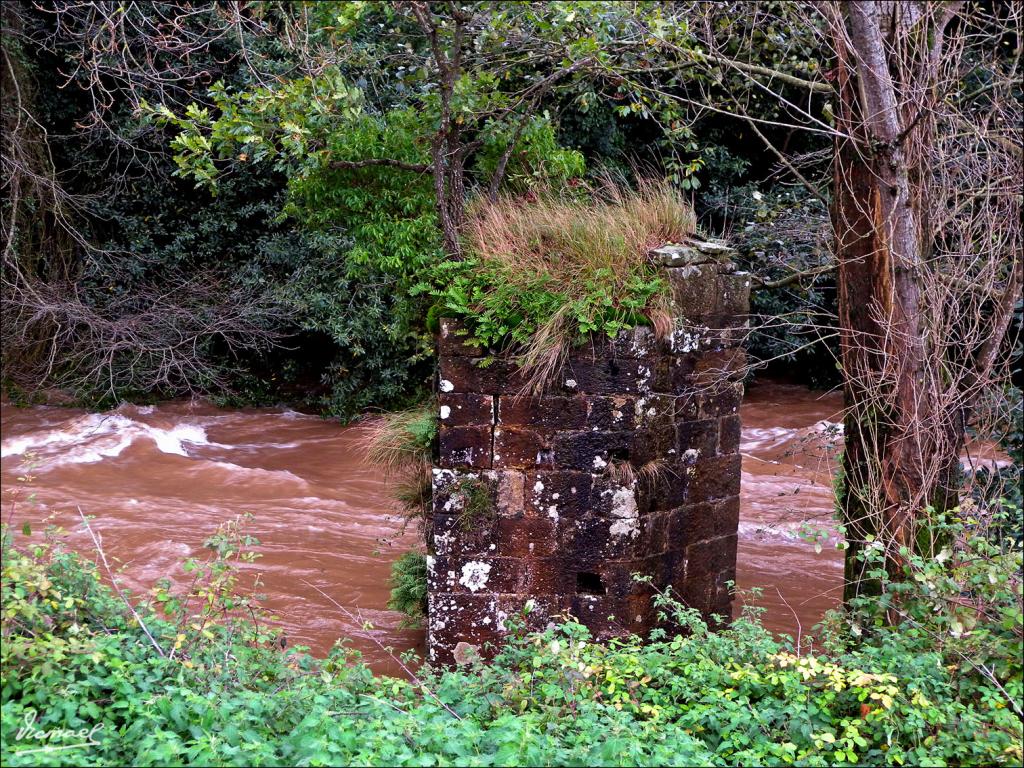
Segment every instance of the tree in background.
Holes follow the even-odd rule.
[[[233,361],[271,348],[281,340],[286,310],[259,282],[239,280],[227,264],[228,252],[204,261],[171,244],[186,226],[163,226],[171,217],[190,218],[189,227],[230,227],[224,219],[196,207],[170,179],[171,162],[160,138],[142,129],[132,111],[139,98],[155,94],[179,104],[196,85],[214,76],[234,77],[239,69],[234,25],[212,8],[186,10],[170,3],[137,4],[125,9],[114,3],[44,5],[11,2],[3,5],[2,62],[3,94],[3,382],[31,392],[44,386],[62,387],[98,400],[215,390],[227,384]],[[145,237],[131,238],[132,226],[145,222]],[[236,221],[244,211],[231,211]]]
[[[978,398],[1002,384],[1008,373],[1006,336],[1021,287],[1022,219],[1020,186],[1024,171],[1021,137],[1020,60],[1022,9],[1018,3],[996,8],[991,14],[962,3],[862,4],[847,5],[828,20],[836,51],[837,125],[833,217],[839,273],[843,359],[848,403],[845,512],[856,543],[875,536],[887,546],[890,574],[902,574],[906,551],[931,551],[945,543],[930,541],[919,511],[929,506],[941,511],[957,504],[961,452]]]

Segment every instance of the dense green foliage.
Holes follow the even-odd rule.
[[[402,554],[392,565],[392,591],[387,605],[389,609],[401,612],[405,615],[402,624],[409,627],[420,627],[427,615],[427,570],[426,557],[421,553],[413,551]]]
[[[177,167],[167,138],[130,110],[133,99],[153,98],[179,105],[195,100],[212,105],[206,93],[211,76],[234,88],[250,87],[270,72],[288,72],[298,56],[276,34],[288,20],[288,10],[265,8],[258,24],[237,35],[223,35],[224,19],[212,4],[182,17],[179,33],[188,39],[211,38],[186,61],[155,54],[157,65],[180,72],[174,87],[153,87],[142,71],[137,82],[113,77],[106,83],[112,102],[97,108],[80,67],[71,87],[62,90],[61,66],[83,55],[81,35],[89,22],[89,8],[67,9],[59,27],[47,9],[5,5],[4,49],[18,64],[16,79],[26,108],[47,133],[23,141],[54,165],[29,170],[61,180],[56,202],[23,193],[27,219],[15,242],[18,269],[4,261],[4,385],[31,398],[44,386],[58,386],[84,404],[105,405],[127,399],[146,400],[194,392],[242,403],[302,402],[348,419],[371,406],[399,405],[418,395],[429,376],[425,336],[394,275],[360,261],[358,222],[338,221],[323,227],[298,226],[286,217],[288,179],[268,164],[249,163],[220,183],[214,196],[172,176]],[[370,188],[362,199],[381,202],[369,220],[394,250],[400,242],[394,224],[411,198],[402,184],[389,198]],[[157,3],[130,7],[124,20],[131,30],[147,30],[179,12],[171,4]],[[429,261],[434,233],[428,216],[412,249],[395,250],[396,260],[417,253]],[[189,354],[176,366],[167,366],[168,350],[184,336]],[[19,311],[19,289],[49,302]],[[238,325],[251,332],[254,343],[239,344]],[[364,266],[356,273],[346,256]],[[58,363],[53,369],[44,365],[51,355]]]
[[[391,4],[319,3],[308,7],[249,4],[240,28],[212,3],[182,15],[172,3],[132,5],[123,16],[133,49],[152,51],[154,68],[176,73],[174,87],[111,58],[93,59],[94,28],[121,22],[70,4],[60,18],[42,8],[10,5],[3,39],[25,107],[46,133],[29,147],[41,160],[35,178],[57,174],[64,206],[28,197],[17,246],[20,269],[39,296],[59,299],[18,314],[9,300],[3,361],[5,384],[38,395],[42,387],[61,386],[86,404],[201,392],[239,403],[302,402],[346,419],[370,407],[401,407],[420,396],[429,378],[430,338],[424,319],[437,298],[413,287],[445,281],[446,302],[464,307],[479,286],[503,277],[486,268],[473,277],[444,274],[435,182],[425,168],[443,107],[428,47],[409,12]],[[659,4],[567,3],[473,5],[485,17],[451,98],[466,155],[465,198],[486,195],[493,183],[512,196],[605,175],[665,177],[688,192],[708,231],[738,235],[754,270],[775,278],[818,261],[768,214],[751,216],[739,205],[754,192],[782,201],[784,195],[755,137],[724,116],[693,111],[684,105],[704,88],[723,86],[688,68],[647,68],[695,45],[687,25],[668,22]],[[756,309],[786,317],[751,341],[754,356],[805,361],[792,371],[801,379],[832,366],[810,341],[831,300],[825,276],[808,288],[756,293]],[[572,307],[582,326],[617,327],[624,318],[638,322],[651,282],[638,281],[624,307],[607,307],[609,281],[597,278],[587,300]],[[498,336],[519,309],[538,318],[551,311],[556,295],[535,284],[522,297],[527,306],[475,307],[485,337]],[[802,41],[801,55],[814,61],[813,37],[793,26],[772,30],[755,25],[745,30],[766,60],[776,63],[786,39]],[[176,56],[146,32],[174,26],[190,57]],[[167,367],[167,351],[182,334],[190,340],[191,357]],[[744,14],[723,4],[720,21],[748,25]],[[820,140],[794,138],[790,149],[814,150]],[[666,48],[642,46],[644,24]],[[231,307],[247,306],[242,334]],[[61,221],[77,235],[53,237]],[[99,82],[89,79],[92,65],[107,73]],[[150,331],[110,336],[126,326]],[[160,325],[153,316],[180,318]],[[760,106],[773,118],[771,100]]]
[[[1015,765],[1021,762],[1021,550],[977,535],[977,520],[949,520],[938,533],[954,543],[933,562],[914,562],[916,578],[886,587],[887,601],[862,600],[821,628],[817,642],[804,637],[799,648],[773,638],[751,613],[723,631],[710,634],[699,618],[665,597],[660,604],[683,632],[660,630],[646,644],[635,637],[596,645],[571,618],[538,634],[519,633],[492,664],[437,671],[421,668],[415,681],[378,677],[341,645],[325,660],[314,660],[297,649],[282,653],[265,623],[252,624],[234,564],[252,555],[238,520],[230,523],[210,540],[211,559],[187,564],[197,586],[183,595],[162,584],[135,618],[100,580],[94,566],[52,544],[26,539],[16,550],[5,530],[3,560],[3,759],[5,765],[221,764],[274,765],[372,764],[779,765]],[[65,751],[31,752],[52,729],[91,732],[95,745]],[[58,732],[49,743],[56,747],[89,740]],[[903,617],[891,626],[881,615],[894,609]]]

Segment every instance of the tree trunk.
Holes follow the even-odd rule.
[[[874,539],[885,547],[887,571],[897,579],[902,572],[903,552],[916,549],[917,524],[926,505],[944,497],[948,479],[933,471],[937,449],[948,441],[935,439],[934,429],[940,421],[934,390],[929,386],[919,283],[928,240],[922,183],[926,176],[904,149],[910,141],[929,141],[929,122],[913,122],[901,113],[898,97],[906,83],[894,82],[894,71],[902,73],[892,59],[882,30],[900,23],[900,12],[890,4],[859,2],[843,5],[846,39],[837,41],[839,106],[837,127],[844,136],[836,141],[832,211],[838,272],[842,364],[845,370],[845,485],[842,506],[848,541],[845,599],[876,587],[862,582],[858,555],[867,541]]]

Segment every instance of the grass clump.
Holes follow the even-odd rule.
[[[466,227],[467,261],[438,266],[437,293],[444,312],[470,320],[476,345],[515,349],[534,391],[540,391],[559,370],[569,349],[595,332],[613,337],[621,330],[647,323],[664,332],[668,328],[666,284],[649,258],[649,250],[670,242],[679,242],[696,232],[695,214],[676,190],[666,183],[645,182],[633,191],[608,184],[585,200],[561,197],[529,200],[507,198],[479,205]]]
[[[488,524],[493,523],[497,515],[497,510],[490,484],[481,478],[471,477],[464,477],[458,483],[455,492],[462,501],[457,516],[457,521],[460,528],[465,531],[481,528]]]
[[[413,520],[425,523],[429,518],[432,496],[431,460],[438,429],[437,409],[434,402],[405,410],[384,414],[370,424],[364,443],[369,460],[384,469],[390,495],[397,502],[405,517],[406,524]],[[392,564],[392,590],[387,607],[404,613],[403,626],[420,627],[426,614],[427,577],[424,553],[410,550]]]
[[[604,474],[617,484],[628,487],[641,486],[650,489],[665,481],[675,474],[671,468],[669,461],[663,458],[646,462],[641,467],[634,467],[629,461],[615,460],[609,461],[605,469]]]
[[[372,462],[382,466],[390,473],[402,471],[412,464],[430,460],[434,441],[438,431],[436,409],[432,403],[384,414],[370,423],[365,441],[368,459]]]
[[[368,460],[384,469],[390,492],[409,518],[420,516],[428,510],[431,497],[431,461],[438,430],[437,408],[433,402],[402,411],[384,414],[371,422],[364,440]]]

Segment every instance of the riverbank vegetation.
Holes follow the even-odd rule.
[[[374,676],[355,653],[340,645],[325,659],[313,659],[298,649],[283,650],[239,583],[235,565],[255,544],[230,524],[209,541],[210,560],[188,564],[194,585],[180,595],[161,585],[150,596],[116,594],[102,583],[96,565],[35,534],[3,531],[3,756],[5,765],[445,765],[1019,765],[1022,759],[1021,548],[961,509],[936,532],[948,545],[936,560],[912,562],[915,578],[891,584],[880,549],[867,549],[865,565],[882,580],[883,600],[861,598],[797,641],[772,637],[751,609],[726,629],[711,633],[695,614],[665,595],[659,605],[669,621],[646,642],[636,637],[598,644],[571,618],[536,635],[518,631],[492,664],[470,663],[449,671],[416,670],[410,658],[407,679]],[[80,730],[88,744],[75,749],[39,751],[40,746],[67,746]]]

